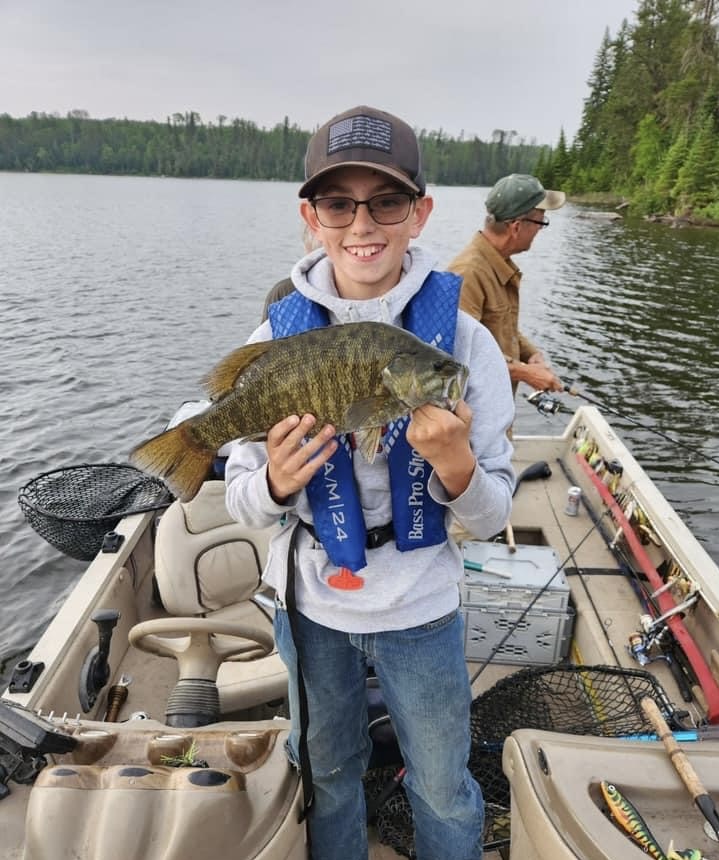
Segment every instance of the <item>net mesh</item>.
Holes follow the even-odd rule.
[[[471,745],[469,768],[481,786],[485,802],[484,849],[507,846],[510,838],[510,788],[501,766],[503,741],[512,731],[523,728],[610,737],[653,732],[652,728],[639,703],[648,695],[664,711],[668,700],[662,687],[652,675],[644,671],[601,666],[554,665],[529,667],[507,676],[473,701],[470,716]],[[411,806],[401,786],[378,811],[376,825],[380,840],[404,857],[415,858]],[[379,794],[397,769],[386,769],[378,774],[368,774],[365,785],[368,803]]]
[[[85,561],[91,560],[101,548],[105,534],[113,530],[123,516],[167,507],[174,498],[163,482],[126,464],[97,464],[67,467],[46,472],[34,478],[18,491],[18,503],[27,521],[36,532],[57,549],[70,557]]]

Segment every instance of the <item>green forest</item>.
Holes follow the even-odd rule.
[[[311,132],[290,123],[289,118],[271,129],[265,129],[246,119],[218,117],[216,121],[204,123],[197,112],[175,113],[164,122],[144,122],[125,119],[92,119],[83,111],[73,111],[66,117],[38,113],[19,119],[0,114],[0,170],[67,172],[300,181],[303,177],[304,154]],[[511,172],[531,172],[542,148],[516,139],[516,132],[497,130],[490,141],[456,139],[437,131],[419,131],[425,175],[428,181],[446,185],[491,185],[501,176]]]
[[[715,0],[641,0],[633,26],[625,21],[613,39],[607,31],[596,55],[578,133],[570,144],[561,132],[556,148],[542,152],[534,170],[549,187],[560,187],[573,196],[607,192],[626,198],[635,213],[662,213],[719,220],[719,53],[717,31],[719,16]]]
[[[552,147],[519,137],[515,131],[497,129],[490,140],[456,138],[439,131],[418,130],[427,182],[438,184],[489,186],[507,172],[536,173],[548,187],[560,188],[575,196],[625,200],[637,214],[658,213],[719,220],[719,57],[717,0],[640,0],[633,23],[625,20],[615,36],[606,31],[593,64],[579,130],[571,142],[560,128],[557,144]],[[68,172],[302,181],[304,152],[311,133],[286,119],[272,128],[261,128],[248,119],[221,117],[205,122],[196,111],[174,113],[163,122],[91,118],[85,111],[77,110],[63,116],[35,112],[21,119],[0,113],[0,170]]]

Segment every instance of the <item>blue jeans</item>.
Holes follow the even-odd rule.
[[[417,860],[481,860],[484,805],[480,788],[467,769],[470,744],[469,713],[471,694],[464,658],[462,616],[456,611],[433,622],[409,629],[368,634],[349,634],[326,628],[298,614],[298,639],[309,710],[308,745],[314,784],[314,803],[309,816],[313,860],[366,860],[368,855],[365,802],[362,781],[371,750],[367,724],[366,678],[368,662],[373,663],[407,768],[404,784],[413,810]],[[292,725],[288,749],[295,765],[298,761],[299,720],[295,651],[286,610],[275,611],[275,631],[278,649],[289,670]]]

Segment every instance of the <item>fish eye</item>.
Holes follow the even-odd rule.
[[[434,370],[439,372],[443,369],[445,364],[444,360],[439,359],[434,362],[433,367]]]

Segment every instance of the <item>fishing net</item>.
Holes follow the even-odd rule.
[[[510,837],[510,788],[501,766],[503,742],[515,729],[525,728],[595,736],[615,737],[654,732],[640,705],[642,698],[649,696],[665,711],[668,700],[662,687],[652,675],[644,671],[601,666],[554,665],[529,667],[506,677],[473,701],[470,716],[471,745],[469,769],[481,785],[485,801],[484,850],[507,848]],[[376,824],[380,840],[405,857],[415,858],[411,806],[401,786],[378,811]],[[369,803],[376,798],[396,770],[368,775],[365,781],[365,793]]]
[[[61,468],[44,473],[31,480],[18,491],[18,503],[27,521],[37,533],[62,553],[79,560],[89,561],[100,551],[106,533],[112,531],[124,516],[167,507],[174,498],[163,482],[126,464],[96,464]]]

